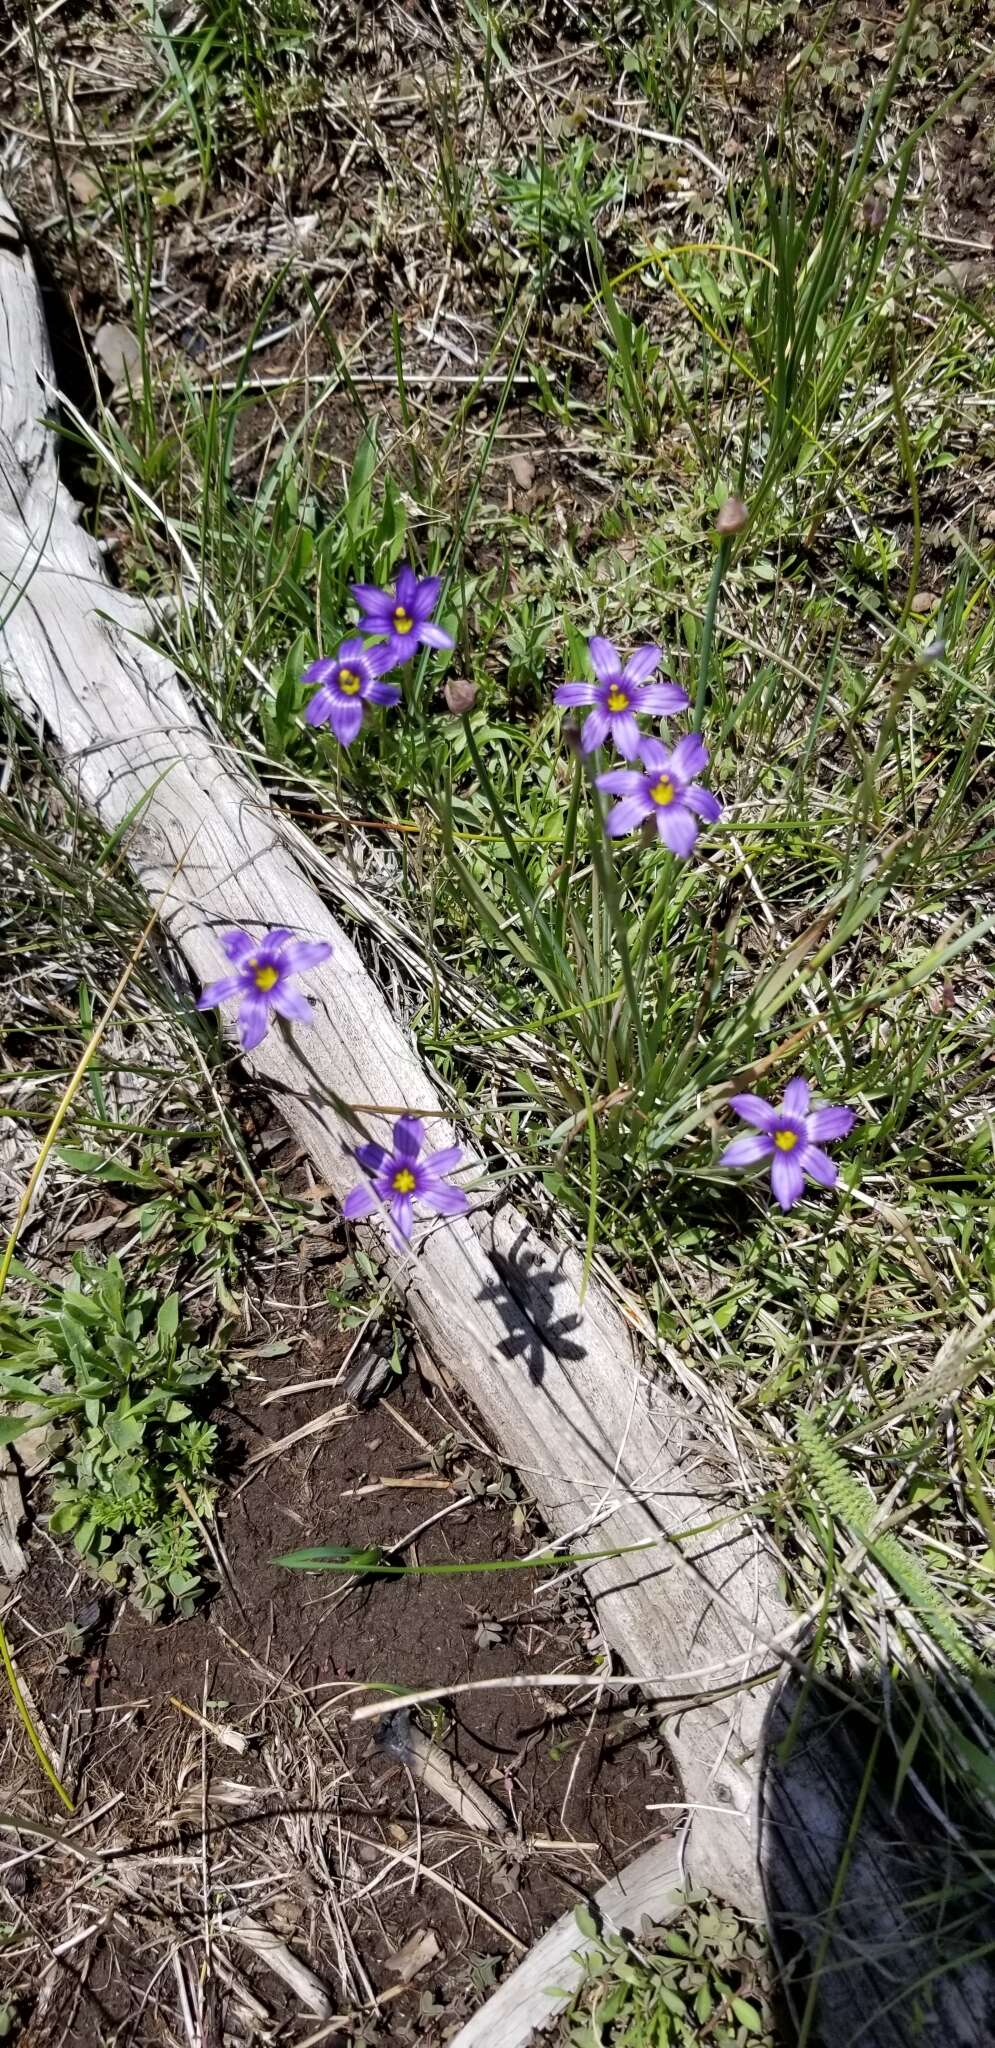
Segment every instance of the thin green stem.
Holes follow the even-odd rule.
[[[704,715],[708,689],[714,628],[719,596],[731,550],[731,538],[725,535],[720,542],[714,564],[704,613],[698,667],[698,676],[693,715],[693,729],[700,732]]]

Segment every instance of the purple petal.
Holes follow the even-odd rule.
[[[674,748],[671,757],[671,765],[674,772],[684,781],[690,781],[708,765],[709,753],[700,735],[696,733],[683,735]]]
[[[651,735],[644,738],[642,744],[642,758],[645,766],[653,779],[660,772],[669,773],[671,767],[672,757],[670,750],[657,738]]]
[[[777,1121],[778,1113],[775,1108],[764,1099],[749,1093],[739,1093],[730,1098],[729,1105],[738,1115],[761,1131],[771,1133]]]
[[[628,760],[637,759],[641,743],[641,734],[635,718],[630,710],[619,713],[608,713],[612,738],[619,752]],[[589,718],[587,725],[591,723]]]
[[[606,683],[619,679],[621,674],[621,664],[619,655],[613,643],[600,636],[593,636],[588,643],[589,655],[596,675],[601,682]]]
[[[217,1006],[242,993],[242,978],[237,975],[230,975],[217,980],[206,986],[197,1001],[196,1007],[198,1011],[205,1011]]]
[[[391,1217],[394,1228],[398,1236],[405,1241],[411,1240],[413,1221],[412,1195],[408,1194],[395,1194],[391,1203]]]
[[[361,611],[370,619],[375,619],[385,627],[388,623],[394,607],[394,601],[391,593],[376,586],[365,584],[351,584],[350,589]]]
[[[393,1137],[395,1156],[408,1163],[416,1161],[425,1141],[424,1125],[419,1118],[412,1116],[405,1116],[394,1122]]]
[[[558,686],[554,692],[554,702],[560,706],[575,707],[588,705],[595,702],[596,683],[583,681],[569,681]]]
[[[587,753],[604,743],[610,731],[611,721],[610,714],[599,705],[595,705],[584,723],[581,733],[581,743],[582,751]]]
[[[655,821],[659,837],[672,853],[681,858],[689,857],[695,846],[699,829],[696,817],[683,803],[678,802],[668,806],[656,807]]]
[[[603,773],[595,777],[595,786],[599,789],[618,796],[630,796],[642,794],[647,802],[647,813],[652,807],[646,791],[647,778],[638,770],[617,768]]]
[[[311,1007],[303,993],[289,984],[278,986],[270,992],[270,1001],[274,1010],[285,1019],[309,1025],[312,1021]]]
[[[715,823],[722,816],[722,806],[713,793],[701,785],[687,785],[682,794],[682,800],[685,806],[689,808],[708,823]]]
[[[286,966],[283,951],[288,941],[292,941],[293,935],[291,928],[285,927],[269,928],[255,943],[254,951],[264,964],[271,956],[280,955],[279,960],[274,959],[273,963],[282,967]]]
[[[786,1153],[775,1149],[771,1163],[771,1183],[773,1194],[783,1211],[787,1212],[798,1200],[804,1192],[804,1178],[802,1168],[795,1153]]]
[[[378,1205],[373,1189],[362,1182],[348,1193],[342,1205],[342,1215],[351,1221],[370,1215]]]
[[[453,637],[435,622],[425,621],[417,624],[417,642],[438,650],[451,651],[455,645]]]
[[[411,660],[417,651],[418,643],[417,635],[413,632],[403,635],[396,634],[389,623],[383,629],[390,634],[383,651],[388,657],[388,668],[393,669],[403,666]]]
[[[397,665],[389,644],[364,646],[362,657],[362,663],[373,677],[381,676]]]
[[[668,716],[686,709],[689,701],[685,692],[677,686],[668,682],[650,683],[644,687],[638,708],[644,715],[661,716]]]
[[[623,836],[637,829],[653,810],[652,804],[646,796],[637,794],[625,798],[608,813],[605,822],[606,832],[613,837]]]
[[[364,717],[363,701],[360,697],[350,701],[334,698],[331,702],[328,713],[328,722],[335,737],[342,746],[347,747],[355,740],[361,728]]]
[[[266,1034],[269,1022],[269,1007],[264,994],[253,991],[244,994],[238,1013],[238,1034],[243,1050],[249,1051],[255,1048]]]
[[[364,641],[357,636],[348,639],[339,646],[336,657],[336,664],[340,666],[355,663],[362,664],[367,657],[367,653]]]
[[[392,706],[397,704],[402,696],[399,687],[383,680],[376,680],[371,682],[365,694],[368,701],[382,705]]]
[[[226,958],[235,963],[240,962],[257,949],[258,941],[239,928],[219,933],[219,941]]]
[[[289,972],[297,974],[308,971],[321,964],[333,954],[333,947],[329,942],[291,938],[283,948],[280,965]]]
[[[854,1112],[843,1106],[826,1105],[814,1111],[806,1117],[806,1135],[810,1141],[826,1142],[846,1136],[852,1128],[855,1120]]]
[[[413,618],[416,614],[418,580],[413,569],[407,564],[403,564],[397,572],[395,588],[397,605],[401,606]]]
[[[654,645],[645,645],[634,650],[622,672],[624,681],[631,684],[639,685],[645,682],[658,666],[662,656],[662,650]]]
[[[720,1156],[718,1163],[721,1167],[742,1168],[770,1157],[774,1150],[773,1138],[769,1134],[757,1131],[746,1134],[733,1140]]]
[[[371,1173],[379,1173],[389,1163],[390,1155],[384,1147],[371,1141],[356,1147],[354,1155],[359,1163]]]
[[[421,1200],[426,1208],[442,1215],[455,1215],[465,1213],[469,1206],[469,1199],[464,1189],[440,1181],[423,1189],[421,1195]]]
[[[450,1173],[459,1166],[463,1158],[463,1148],[459,1145],[442,1149],[437,1152],[427,1155],[422,1164],[422,1173],[430,1179]]]
[[[330,723],[333,707],[340,701],[329,688],[323,686],[317,690],[305,709],[305,722],[312,726]]]
[[[803,1077],[799,1076],[790,1080],[785,1089],[782,1104],[783,1110],[790,1116],[804,1118],[808,1108],[810,1096],[809,1085]]]
[[[335,672],[338,666],[338,658],[321,657],[310,664],[302,673],[301,681],[307,684],[323,684]]]
[[[420,580],[411,606],[412,616],[423,622],[429,618],[436,604],[441,588],[441,577],[431,576]]]
[[[836,1185],[838,1177],[837,1167],[827,1154],[818,1147],[808,1142],[797,1148],[797,1157],[802,1171],[819,1184],[828,1188]]]

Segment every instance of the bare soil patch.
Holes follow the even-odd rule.
[[[265,1361],[225,1413],[235,1478],[218,1527],[232,1573],[205,1613],[154,1629],[115,1594],[103,1594],[39,1528],[31,1539],[29,1576],[7,1623],[20,1670],[43,1717],[79,1815],[97,1816],[74,1837],[87,1860],[74,1863],[24,1834],[19,1854],[5,1843],[17,2008],[34,2043],[156,2042],[180,2035],[185,1991],[192,2011],[204,1976],[221,2038],[306,2039],[317,2017],[233,1932],[232,1919],[249,1912],[315,1972],[340,2020],[334,2040],[443,2042],[502,1969],[550,1923],[653,1838],[647,1802],[668,1797],[666,1767],[649,1719],[621,1694],[535,1685],[455,1696],[414,1723],[508,1816],[504,1834],[478,1835],[413,1770],[408,1717],[354,1725],[349,1711],[376,1690],[590,1670],[600,1648],[589,1610],[572,1587],[550,1588],[546,1572],[354,1582],[285,1572],[273,1557],[314,1541],[388,1549],[437,1516],[402,1554],[408,1564],[490,1561],[522,1555],[540,1539],[502,1470],[440,1394],[411,1373],[374,1405],[253,1466],[258,1450],[340,1402],[333,1387],[266,1402],[291,1376],[283,1359]],[[307,1376],[333,1379],[346,1347],[324,1310],[308,1312]],[[39,1789],[9,1723],[6,1777],[22,1810],[40,1811]],[[406,1944],[421,1936],[425,1960],[405,1985]]]

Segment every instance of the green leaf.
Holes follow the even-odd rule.
[[[745,2000],[738,1996],[731,1999],[732,2010],[738,2022],[747,2029],[749,2033],[760,2034],[763,2030],[763,2023],[761,2018],[754,2007]]]
[[[177,1336],[180,1306],[178,1294],[172,1293],[160,1307],[156,1322],[157,1334],[164,1345]]]
[[[44,1412],[40,1411],[34,1414],[26,1416],[4,1417],[0,1418],[0,1447],[11,1443],[43,1418]]]

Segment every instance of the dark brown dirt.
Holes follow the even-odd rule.
[[[264,2038],[302,2039],[316,2023],[274,1975],[221,1931],[236,1901],[278,1932],[327,1985],[347,2042],[445,2041],[509,1957],[653,1837],[647,1802],[668,1796],[650,1720],[617,1692],[593,1719],[591,1690],[485,1690],[424,1711],[419,1724],[500,1803],[512,1824],[501,1842],[478,1837],[407,1768],[405,1719],[353,1725],[349,1710],[384,1686],[408,1687],[593,1668],[600,1646],[580,1595],[530,1571],[370,1582],[348,1589],[344,1578],[287,1573],[273,1556],[317,1541],[388,1549],[441,1509],[449,1511],[402,1552],[405,1563],[491,1561],[522,1554],[541,1538],[502,1470],[412,1373],[375,1405],[250,1469],[245,1462],[267,1441],[308,1424],[341,1398],[328,1386],[263,1405],[267,1393],[294,1380],[294,1359],[263,1361],[226,1417],[234,1461],[242,1467],[218,1524],[233,1579],[195,1619],[157,1628],[79,1573],[75,1560],[36,1531],[25,1589],[7,1624],[21,1671],[43,1716],[79,1812],[116,1798],[113,1810],[80,1838],[136,1876],[124,1926],[96,1924],[92,1941],[59,1962],[27,2035],[33,2043],[160,2042],[179,2030],[174,1973],[159,1974],[170,1944],[202,1946],[202,1866],[209,1868],[218,1949],[265,2010]],[[15,1903],[54,1948],[65,1935],[66,1871],[27,1865],[29,1888]],[[296,1375],[331,1380],[343,1356],[344,1340],[311,1310]],[[394,1955],[420,1929],[439,1945],[409,1989],[399,1988]],[[245,1755],[231,1754],[181,1710],[187,1706],[248,1740]],[[240,2034],[246,2009],[218,1975],[224,2039]],[[39,1786],[25,1772],[22,1802],[40,1810]],[[476,1900],[500,1925],[478,1917]]]

